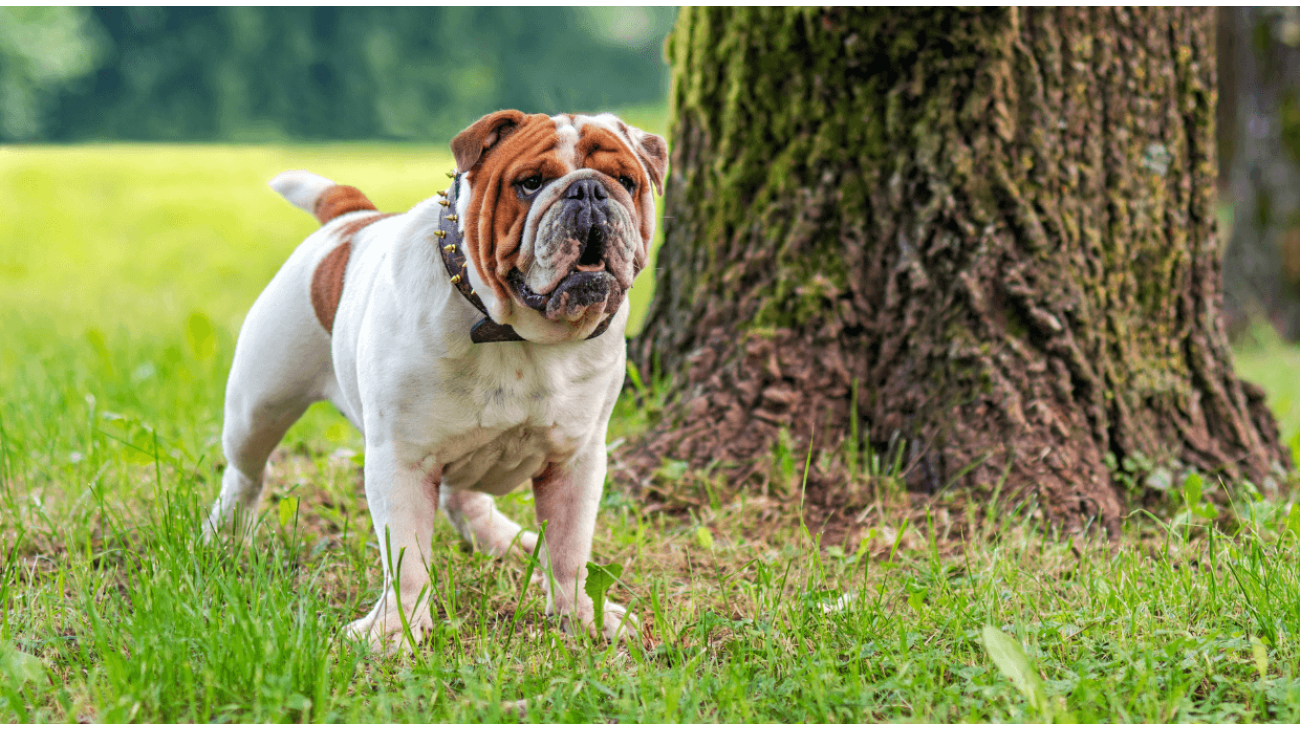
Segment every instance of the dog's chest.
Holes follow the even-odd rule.
[[[456,488],[500,494],[508,492],[552,462],[566,462],[593,438],[598,439],[605,433],[603,420],[608,418],[608,401],[616,392],[621,369],[612,370],[582,359],[526,358],[521,351],[517,356],[466,364],[461,368],[450,368],[444,379],[445,392],[439,397],[441,417],[428,414],[438,424],[430,430],[436,434],[429,456],[443,467],[444,482]],[[525,346],[491,345],[499,348],[516,347],[522,351]]]
[[[455,451],[463,451],[462,455],[445,464],[443,471],[443,482],[452,488],[473,490],[499,495],[509,492],[540,471],[550,461],[565,461],[576,451],[577,441],[558,431],[556,427],[546,427],[521,425],[504,431],[482,444],[476,444],[485,434],[471,434],[459,444],[450,444]]]

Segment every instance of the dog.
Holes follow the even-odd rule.
[[[646,263],[655,225],[654,193],[661,193],[668,158],[665,139],[627,125],[612,114],[546,116],[509,110],[486,115],[450,142],[457,169],[448,189],[399,215],[381,214],[359,190],[304,171],[285,172],[269,186],[323,224],[298,246],[251,307],[238,337],[226,393],[222,442],[226,463],[220,493],[203,528],[208,536],[259,505],[267,459],[290,426],[316,401],[329,400],[362,432],[365,442],[364,485],[385,575],[384,591],[370,613],[348,625],[348,633],[379,648],[403,634],[403,616],[418,641],[432,626],[427,592],[434,519],[442,509],[465,542],[495,556],[536,549],[539,537],[498,512],[493,500],[531,480],[537,520],[545,526],[541,549],[549,615],[558,615],[564,631],[596,633],[593,603],[583,590],[606,466],[606,430],[625,375],[627,292]],[[610,641],[631,633],[634,621],[622,606],[606,602],[602,632]]]

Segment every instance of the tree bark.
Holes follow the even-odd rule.
[[[816,449],[808,499],[830,501],[847,480],[841,456],[900,445],[909,489],[926,495],[957,488],[1037,499],[1051,520],[1070,531],[1100,525],[1114,533],[1150,469],[1196,470],[1269,488],[1288,461],[1260,390],[1236,378],[1221,319],[1221,253],[1215,232],[1214,17],[1213,10],[965,9],[683,9],[667,47],[673,71],[672,160],[654,301],[632,357],[671,383],[664,417],[625,453],[642,484],[664,458],[724,469],[733,479],[772,480],[771,454]]]
[[[1234,94],[1225,104],[1235,110],[1228,191],[1236,205],[1231,237],[1225,258],[1225,307],[1231,331],[1242,329],[1253,318],[1267,318],[1287,340],[1300,340],[1300,92],[1295,85],[1300,76],[1300,9],[1239,7],[1222,11],[1228,14],[1231,81],[1223,91]]]

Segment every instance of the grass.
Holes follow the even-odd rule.
[[[0,721],[53,721],[600,721],[1295,721],[1300,718],[1300,553],[1289,506],[1247,499],[1237,504],[1231,535],[1211,526],[1193,503],[1168,526],[1145,514],[1130,517],[1127,540],[1115,546],[1061,538],[1039,524],[1032,508],[998,509],[971,541],[949,540],[946,511],[909,524],[888,490],[872,496],[877,522],[860,545],[817,546],[787,501],[756,495],[703,504],[680,518],[611,491],[602,502],[594,559],[624,568],[610,595],[643,617],[643,640],[616,647],[563,635],[542,616],[543,597],[520,560],[493,561],[461,550],[449,525],[439,522],[432,575],[439,620],[429,641],[414,652],[368,655],[339,632],[373,603],[382,580],[355,462],[360,438],[330,407],[316,407],[290,434],[274,459],[261,527],[251,545],[197,542],[198,520],[216,492],[221,399],[237,324],[259,289],[313,222],[265,189],[262,182],[283,168],[304,167],[359,186],[385,209],[401,209],[442,185],[449,158],[441,148],[351,145],[312,147],[160,147],[0,148],[0,577]],[[1300,407],[1290,387],[1298,350],[1270,339],[1238,352],[1240,369],[1266,386],[1288,440],[1300,431]],[[531,525],[531,498],[522,491],[499,500],[508,515]],[[626,433],[643,418],[629,398],[613,431]],[[806,458],[789,457],[796,488]]]

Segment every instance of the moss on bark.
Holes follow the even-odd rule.
[[[633,355],[644,366],[655,364],[674,382],[674,404],[640,446],[642,476],[667,457],[704,465],[721,461],[743,478],[785,430],[819,449],[836,449],[852,430],[850,392],[868,445],[906,441],[907,482],[919,493],[1006,482],[1019,495],[1037,494],[1050,515],[1065,526],[1116,525],[1128,501],[1106,462],[1174,463],[1267,485],[1287,459],[1259,391],[1235,378],[1221,322],[1220,258],[1215,231],[1213,13],[1204,9],[683,9],[667,47],[673,69],[672,158],[655,300]],[[822,498],[833,500],[839,473],[825,463],[814,479]]]

